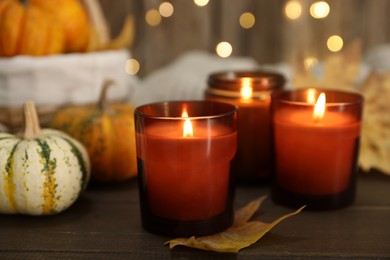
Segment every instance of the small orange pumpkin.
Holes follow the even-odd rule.
[[[52,128],[56,128],[67,133],[82,143],[86,147],[91,161],[92,169],[92,180],[100,182],[123,181],[131,178],[137,176],[135,136],[134,121],[134,108],[131,104],[117,103],[108,104],[106,99],[107,91],[113,82],[111,81],[106,81],[103,87],[99,101],[97,105],[79,106],[72,106],[58,112],[50,124]]]

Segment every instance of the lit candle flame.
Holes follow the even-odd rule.
[[[325,111],[326,97],[325,93],[321,93],[317,100],[317,101],[314,107],[313,118],[314,122],[318,122],[322,120],[325,114]]]
[[[249,78],[242,78],[242,80],[241,95],[242,99],[247,100],[252,98],[252,92],[251,79]]]
[[[193,135],[193,129],[192,124],[190,120],[191,119],[185,119],[185,121],[183,127],[183,137],[192,137]],[[188,118],[188,114],[186,106],[185,108],[184,106],[183,111],[181,116],[184,118]]]

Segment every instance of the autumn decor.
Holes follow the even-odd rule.
[[[47,14],[45,15],[52,14],[61,25],[65,36],[65,52],[82,52],[86,51],[88,44],[89,39],[90,25],[89,18],[87,12],[82,4],[80,0],[28,0],[29,4],[40,8]]]
[[[301,212],[306,207],[303,206],[295,211],[280,217],[272,222],[271,223],[267,223],[259,221],[249,221],[259,208],[262,203],[266,198],[266,195],[252,201],[245,206],[235,211],[235,219],[233,225],[224,231],[213,235],[197,237],[193,236],[189,238],[179,238],[171,240],[165,243],[172,249],[179,245],[198,249],[208,251],[212,251],[222,253],[237,253],[242,249],[250,246],[259,240],[275,226],[282,221]]]
[[[63,52],[65,47],[64,40],[65,34],[61,24],[52,13],[49,13],[45,11],[37,5],[32,3],[25,5],[18,1],[14,0],[0,0],[0,56],[12,56],[20,54],[38,56],[59,53]]]
[[[90,165],[86,150],[79,142],[62,132],[50,129],[41,129],[35,107],[34,102],[26,102],[24,107],[25,125],[24,133],[19,136],[12,135],[7,133],[0,133],[0,213],[11,214],[42,215],[50,215],[60,213],[72,205],[86,187],[90,174]]]
[[[113,50],[120,49],[127,47],[130,47],[134,39],[135,30],[135,26],[134,17],[130,14],[125,17],[121,30],[118,35],[114,38],[112,38],[109,26],[101,6],[98,0],[81,0],[88,14],[91,25],[91,29],[89,35],[89,43],[87,49],[88,52],[95,51]]]
[[[113,83],[111,80],[107,80],[102,89],[99,101],[96,105],[78,106],[71,106],[58,112],[51,123],[51,126],[66,132],[84,144],[87,149],[91,160],[92,168],[92,180],[100,182],[123,181],[136,176],[137,172],[134,120],[133,116],[134,108],[132,105],[123,103],[109,103],[106,98],[108,90]]]
[[[25,3],[14,0],[0,0],[0,52],[1,56],[14,56],[20,54],[37,56],[67,52],[81,52],[87,49],[89,37],[89,20],[86,12],[79,0],[30,0]]]
[[[134,34],[134,21],[131,15],[126,18],[120,34],[112,40],[107,23],[98,0],[0,0],[0,56],[5,57],[12,57],[18,55],[23,55],[40,56],[53,54],[70,53],[79,53],[119,49],[127,47],[131,44]]]

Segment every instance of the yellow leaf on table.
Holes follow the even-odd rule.
[[[180,238],[174,239],[166,242],[171,249],[178,245],[180,245],[203,250],[219,252],[226,253],[224,252],[236,253],[241,249],[249,246],[257,241],[262,237],[276,225],[285,219],[299,213],[305,206],[302,207],[294,212],[285,215],[277,219],[271,223],[266,223],[258,221],[248,221],[258,209],[266,197],[264,196],[251,202],[235,212],[235,221],[231,227],[224,231],[213,235],[200,237]]]

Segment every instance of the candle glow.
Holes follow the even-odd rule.
[[[363,98],[357,94],[329,90],[317,91],[315,104],[308,103],[308,89],[281,92],[274,96],[272,110],[272,116],[274,139],[275,162],[276,168],[275,174],[277,186],[273,197],[276,202],[287,205],[296,205],[305,204],[312,209],[333,209],[346,206],[353,201],[354,193],[354,176],[357,172],[356,161],[358,153]]]
[[[316,102],[315,98],[316,90],[314,88],[310,88],[309,90],[308,88],[307,95],[307,103],[311,104],[315,104]]]
[[[185,121],[183,127],[183,137],[192,137],[193,135],[193,129],[192,124],[190,120],[191,119],[185,119]],[[188,118],[188,113],[186,107],[183,108],[182,117],[184,118]]]
[[[325,111],[326,97],[325,93],[321,93],[317,100],[317,101],[314,108],[313,117],[314,122],[317,122],[323,119],[325,114]]]
[[[230,184],[230,161],[234,158],[237,147],[237,131],[236,122],[238,110],[236,106],[220,102],[198,101],[175,101],[147,104],[139,107],[134,111],[135,121],[138,164],[143,166],[138,168],[141,207],[141,214],[143,226],[147,231],[173,236],[208,235],[225,230],[233,221],[232,198],[233,188]],[[193,129],[196,135],[191,138]],[[224,219],[230,216],[229,221]]]
[[[242,80],[242,84],[241,91],[240,91],[242,99],[247,100],[252,98],[252,89],[251,82],[250,78],[243,78]]]

